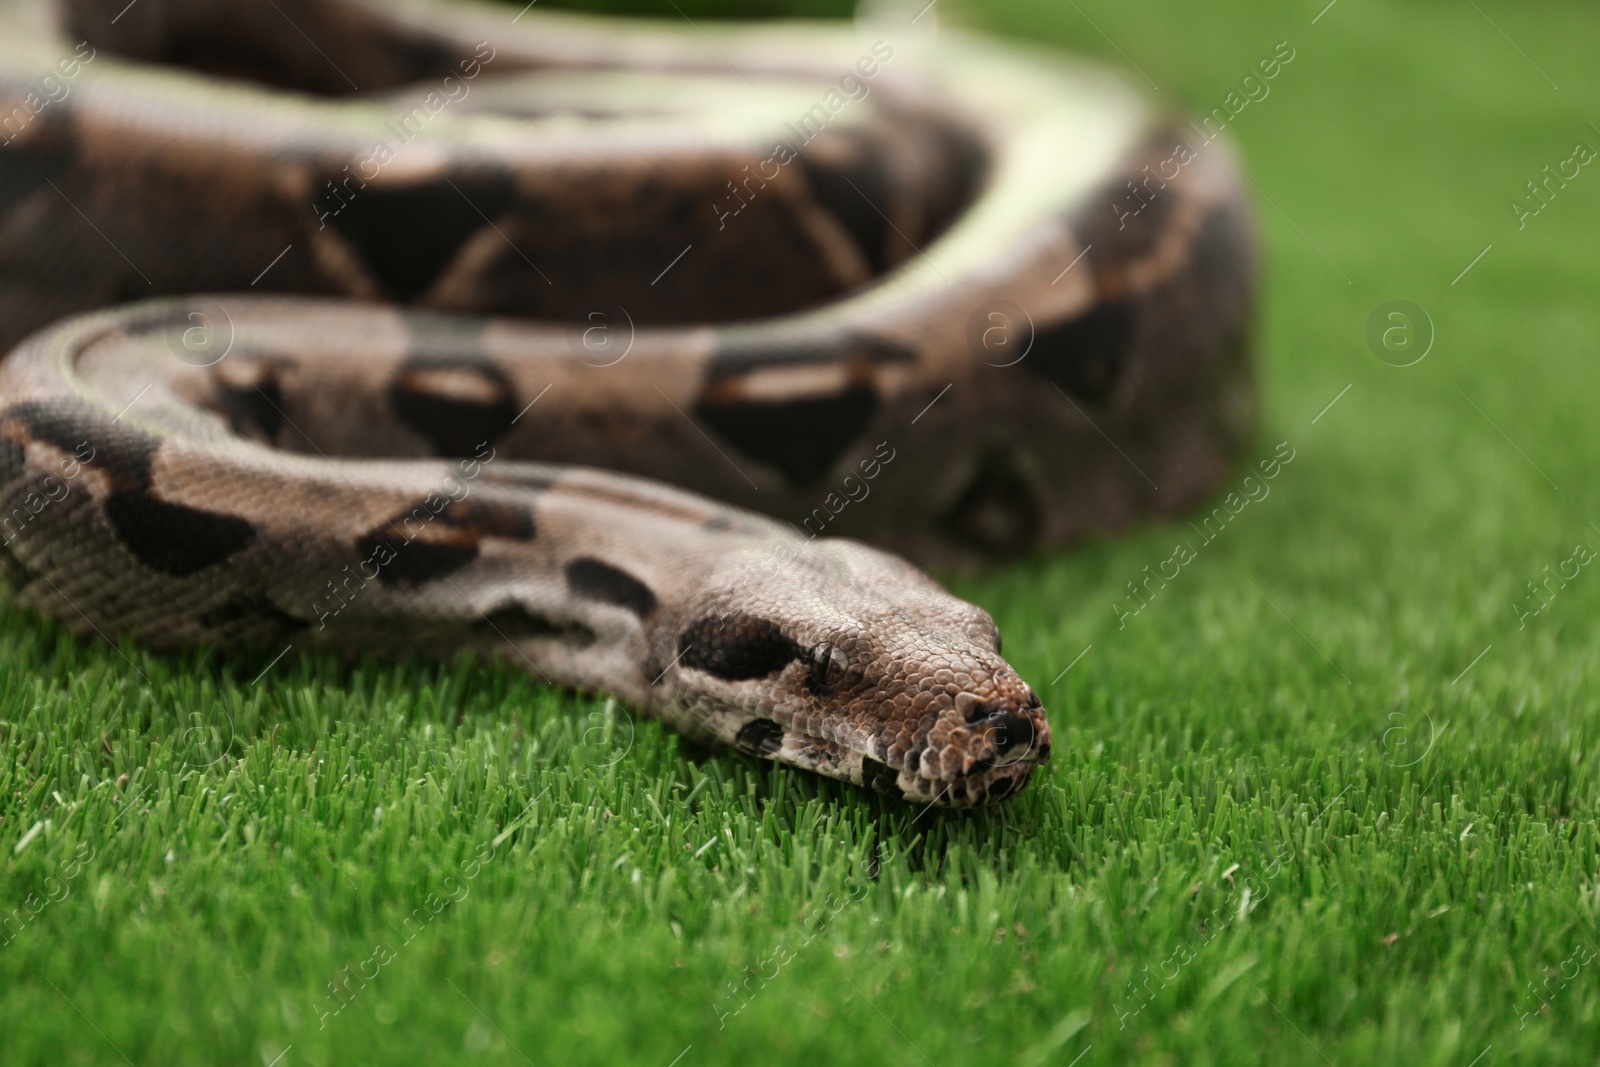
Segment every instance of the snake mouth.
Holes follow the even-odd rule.
[[[897,746],[880,743],[875,753],[764,718],[752,719],[739,730],[732,744],[742,752],[852,783],[913,804],[952,807],[979,807],[1013,796],[1026,787],[1039,764],[1050,758],[1050,738],[1042,707],[992,712],[940,738],[903,751]]]

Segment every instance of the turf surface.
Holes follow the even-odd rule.
[[[971,0],[962,19],[1139,67],[1171,102],[1209,111],[1281,40],[1296,57],[1232,123],[1257,183],[1269,269],[1262,319],[1263,410],[1257,459],[1287,441],[1295,459],[1208,544],[1184,522],[952,583],[999,618],[1010,658],[1052,709],[1057,758],[1024,796],[995,812],[944,817],[731,756],[707,756],[606,702],[543,691],[507,667],[341,666],[329,660],[168,656],[72,638],[17,612],[0,613],[0,1055],[4,1063],[480,1063],[706,1065],[721,1063],[1459,1065],[1594,1063],[1600,1041],[1595,618],[1600,574],[1574,560],[1600,541],[1593,479],[1600,176],[1586,167],[1520,228],[1509,202],[1582,141],[1599,148],[1593,6],[1445,0],[1195,4]],[[1395,368],[1368,350],[1368,316],[1395,298],[1423,306],[1438,335],[1422,363]],[[1186,541],[1198,556],[1134,616],[1124,588]],[[1536,601],[1526,583],[1578,572]]]

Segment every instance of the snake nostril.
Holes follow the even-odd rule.
[[[1035,738],[1035,731],[1032,721],[1027,717],[1011,712],[1002,712],[993,716],[991,720],[994,726],[992,741],[997,754],[1003,756],[1019,751],[1026,751],[1032,748]]]
[[[966,714],[966,725],[977,727],[989,726],[993,728],[993,742],[997,751],[1003,753],[1022,746],[1031,746],[1035,735],[1035,728],[1031,717],[1021,714],[1014,701],[995,700],[976,706]]]
[[[1038,731],[1032,717],[1022,712],[1026,709],[1013,700],[998,699],[971,708],[965,716],[966,725],[982,731],[992,745],[993,756],[981,761],[983,765],[993,766],[995,761],[1024,758],[1034,749]]]

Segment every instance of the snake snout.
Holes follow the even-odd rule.
[[[981,732],[987,728],[991,732],[989,738],[997,753],[1029,750],[1039,738],[1044,721],[1044,714],[1041,701],[1030,690],[1019,696],[1008,696],[974,705],[966,710],[965,723],[971,729]]]
[[[1033,717],[1021,708],[1001,706],[992,708],[976,718],[969,718],[968,724],[978,739],[986,742],[992,755],[976,762],[971,770],[976,772],[1015,763],[1032,755],[1041,741],[1040,730]]]
[[[1041,703],[1035,694],[1024,688],[1021,692],[1011,693],[982,702],[973,701],[963,710],[959,698],[956,706],[964,726],[955,736],[965,738],[965,758],[959,774],[970,776],[1028,761],[1041,761],[1048,758],[1050,744],[1048,726]]]

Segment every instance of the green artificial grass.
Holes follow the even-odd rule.
[[[980,814],[928,813],[738,756],[702,754],[612,702],[543,690],[509,666],[341,665],[331,659],[168,655],[72,637],[15,610],[0,614],[0,973],[0,1062],[125,1064],[830,1064],[1402,1064],[1408,1067],[1594,1063],[1600,1043],[1596,617],[1600,570],[1584,565],[1542,605],[1527,588],[1600,539],[1595,494],[1600,172],[1588,166],[1520,229],[1510,201],[1581,140],[1599,148],[1595,9],[1578,0],[1526,6],[1491,0],[1147,3],[942,0],[940,16],[1138,66],[1171,104],[1209,111],[1283,40],[1297,56],[1231,124],[1257,188],[1267,265],[1261,319],[1261,460],[1286,441],[1295,459],[1209,544],[1183,521],[952,582],[1000,620],[1009,658],[1051,708],[1056,758],[1021,798]],[[1422,363],[1392,367],[1367,348],[1368,315],[1397,298],[1423,306],[1438,336]],[[1114,605],[1182,540],[1198,550],[1180,574],[1120,624]]]

